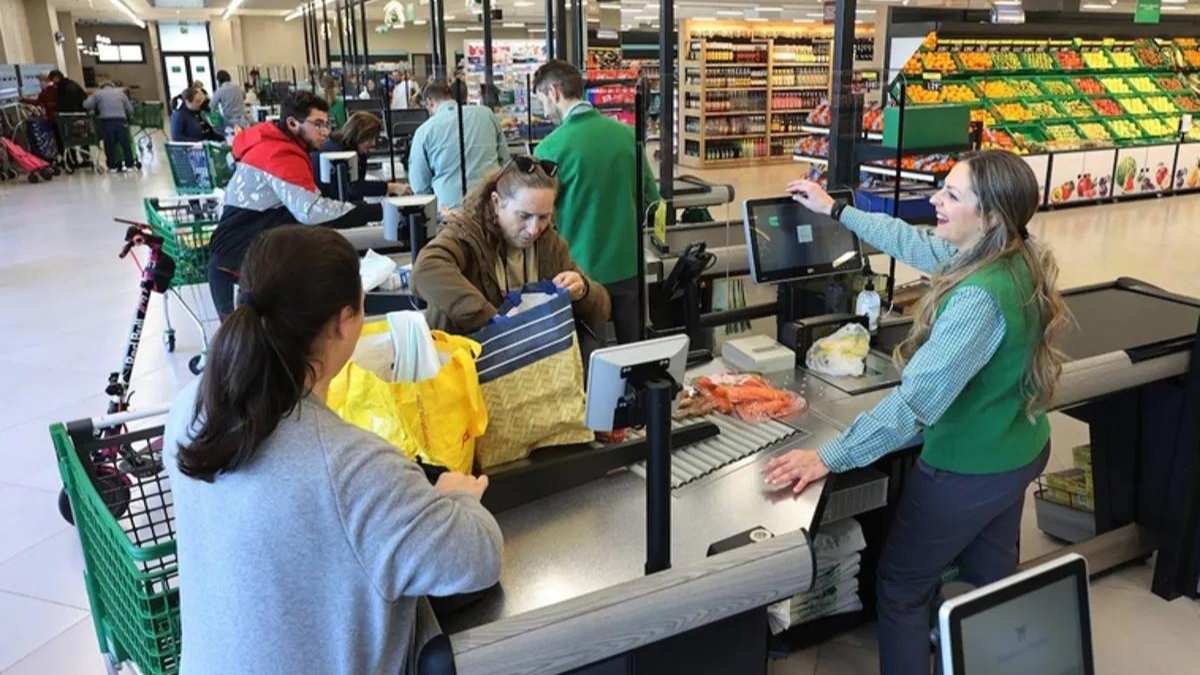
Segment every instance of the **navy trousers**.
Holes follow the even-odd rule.
[[[131,146],[127,122],[123,119],[110,118],[99,120],[99,126],[102,136],[107,165],[110,170],[116,170],[124,166],[132,168],[136,159]]]
[[[1027,486],[1044,471],[1049,455],[1049,443],[1039,457],[1025,467],[999,474],[967,475],[938,470],[919,460],[905,483],[898,510],[883,549],[877,573],[877,600],[880,671],[885,675],[930,675],[930,608],[944,570],[957,561],[962,580],[980,587],[1010,575],[1016,570],[1022,509]]]

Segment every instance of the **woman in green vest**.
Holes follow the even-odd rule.
[[[1029,236],[1027,225],[1038,209],[1041,187],[1023,159],[999,150],[972,155],[955,166],[932,201],[938,216],[932,232],[884,215],[865,213],[830,197],[818,184],[801,180],[787,186],[797,201],[817,212],[831,215],[870,244],[931,276],[931,288],[919,307],[910,334],[893,355],[902,372],[900,385],[873,409],[862,415],[840,436],[816,450],[798,448],[769,462],[765,481],[798,492],[828,474],[866,465],[922,436],[924,449],[908,478],[878,566],[877,587],[881,673],[929,675],[929,610],[944,570],[957,562],[963,580],[981,586],[1014,573],[1025,488],[1042,472],[1048,459],[1050,430],[1046,414],[1064,360],[1054,341],[1070,319],[1056,285],[1058,271],[1051,252]]]

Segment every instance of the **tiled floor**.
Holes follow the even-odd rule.
[[[103,672],[81,578],[82,561],[75,533],[58,516],[56,502],[59,481],[47,432],[47,424],[103,412],[105,377],[120,361],[137,297],[137,273],[130,262],[116,259],[124,227],[111,221],[112,216],[140,219],[142,194],[168,194],[171,183],[165,165],[145,175],[78,176],[37,186],[0,182],[0,373],[0,427],[6,470],[0,477],[0,667],[3,675],[90,675]],[[1200,197],[1183,197],[1040,214],[1032,230],[1054,246],[1063,269],[1062,282],[1066,287],[1125,275],[1139,277],[1178,292],[1200,296],[1200,276],[1194,272],[1200,251]],[[1165,603],[1149,593],[1150,568],[1136,565],[1101,579],[1093,585],[1096,648],[1101,673],[1146,675],[1195,672],[1200,631],[1200,605],[1185,599]],[[167,354],[160,340],[162,313],[157,297],[147,321],[135,372],[136,403],[148,404],[166,400],[190,376],[185,363],[199,346],[199,335],[176,309],[173,313],[179,333],[177,354]],[[871,626],[771,665],[772,674],[875,672],[875,649]],[[714,179],[734,182],[740,199],[778,193],[786,181],[788,166],[712,173]],[[1070,464],[1069,448],[1087,438],[1080,424],[1056,415],[1053,469]],[[1039,532],[1028,508],[1024,525],[1023,555],[1029,559],[1058,546]],[[717,218],[738,218],[737,208],[713,209]]]

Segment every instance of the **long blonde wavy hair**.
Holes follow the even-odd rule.
[[[932,276],[930,290],[919,304],[910,334],[894,351],[894,361],[901,370],[918,348],[928,340],[941,303],[967,277],[992,263],[1020,256],[1028,267],[1034,288],[1028,302],[1036,307],[1042,330],[1031,361],[1022,381],[1022,393],[1025,399],[1025,412],[1031,418],[1047,410],[1062,370],[1064,355],[1057,347],[1057,340],[1071,320],[1069,312],[1056,286],[1059,270],[1052,252],[1039,242],[1028,237],[1026,226],[1037,212],[1040,190],[1034,172],[1021,158],[1008,152],[992,150],[969,155],[963,160],[970,175],[971,188],[978,200],[978,212],[985,222],[983,237],[976,245],[957,254],[948,267]]]

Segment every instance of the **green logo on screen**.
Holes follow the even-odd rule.
[[[780,219],[778,215],[770,215],[768,218],[768,224],[773,227],[780,227]]]

